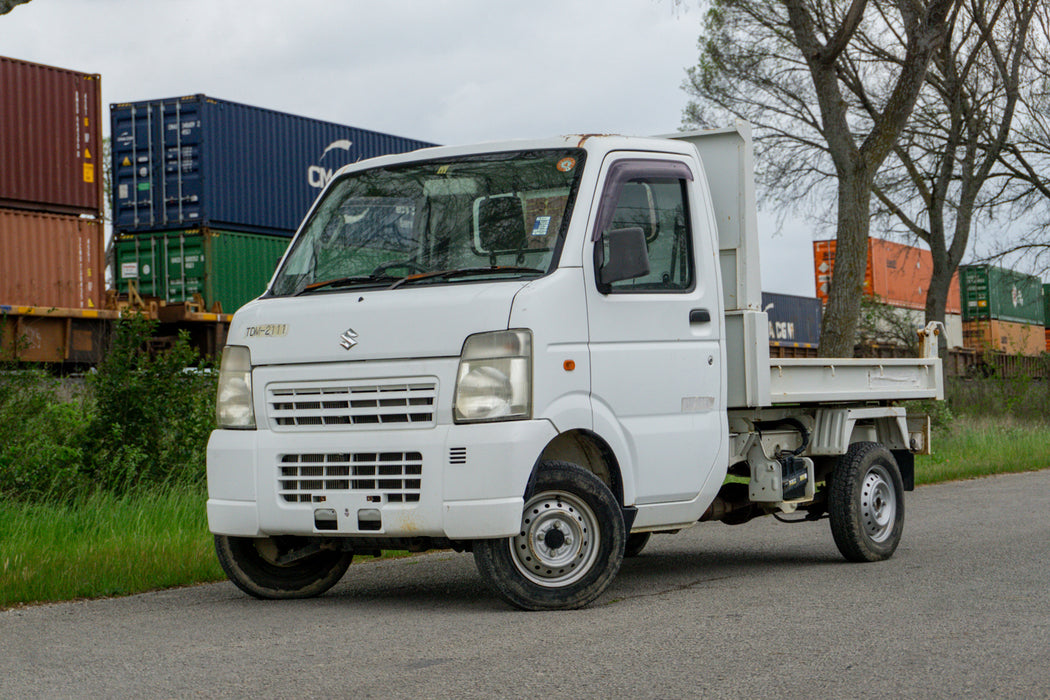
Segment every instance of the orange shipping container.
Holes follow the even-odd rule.
[[[965,347],[981,351],[995,351],[1009,354],[1040,355],[1046,348],[1046,330],[1040,325],[993,320],[963,321],[963,335]]]
[[[875,238],[869,238],[867,262],[863,294],[893,306],[915,309],[924,309],[933,267],[931,253],[924,249]],[[815,280],[817,297],[826,303],[834,265],[836,240],[814,241]],[[957,314],[961,312],[958,276],[956,272],[952,279],[946,306],[946,314]]]
[[[98,220],[69,215],[46,214],[19,210],[0,209],[0,305],[72,308],[99,308],[102,302],[103,288],[103,237],[101,224]]]

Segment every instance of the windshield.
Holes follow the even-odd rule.
[[[517,279],[545,274],[555,266],[585,157],[579,148],[490,154],[373,169],[344,176],[332,186],[293,245],[270,290],[273,295],[282,296],[339,290],[498,279]]]

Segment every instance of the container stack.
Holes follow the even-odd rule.
[[[155,297],[168,304],[187,302],[199,294],[208,309],[230,313],[263,292],[292,236],[321,190],[341,166],[367,158],[419,149],[433,144],[198,95],[111,105],[114,229],[116,233],[116,280],[119,292],[126,293],[133,284],[141,295]]]
[[[766,292],[762,292],[762,306],[768,317],[769,339],[771,357],[815,357],[819,344],[822,314],[822,302],[818,298]]]
[[[932,253],[925,249],[876,238],[869,238],[867,263],[863,291],[864,295],[882,305],[886,312],[888,326],[895,319],[899,325],[918,328],[924,325],[924,309],[933,269]],[[826,304],[834,265],[836,241],[832,240],[813,241],[816,289],[817,297]],[[960,347],[964,344],[960,297],[959,277],[957,273],[952,279],[945,311],[945,328],[948,347]]]
[[[0,56],[0,305],[7,314],[20,307],[97,311],[102,304],[104,289],[104,234],[102,226],[103,197],[100,76]]]
[[[960,282],[963,301],[964,335],[966,346],[981,351],[989,351],[1023,355],[1037,355],[1046,350],[1044,289],[1041,280],[1037,277],[990,265],[969,265],[960,267]]]

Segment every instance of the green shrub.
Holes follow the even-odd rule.
[[[57,381],[41,370],[9,367],[0,375],[0,497],[28,500],[61,500],[70,498],[83,489],[84,479],[81,470],[84,454],[83,447],[91,415],[91,402],[84,399],[63,397]]]
[[[161,484],[180,485],[203,484],[205,477],[205,454],[208,437],[214,426],[214,400],[217,378],[210,363],[203,362],[183,332],[171,348],[160,352],[150,352],[148,346],[156,328],[156,323],[140,316],[130,316],[119,320],[114,329],[111,348],[90,379],[97,411],[91,423],[85,468],[92,482],[104,489],[119,494],[141,487]]]
[[[946,402],[954,414],[961,416],[986,417],[1008,417],[1027,422],[1044,420],[1050,413],[1050,390],[1047,381],[1023,376],[1008,378],[993,376],[984,378],[965,378],[951,377],[945,379],[945,392]]]

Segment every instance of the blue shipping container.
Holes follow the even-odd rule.
[[[822,301],[817,298],[762,292],[762,307],[767,314],[769,325],[769,341],[772,346],[800,347],[817,347],[819,343],[822,314]]]
[[[259,233],[292,235],[325,184],[339,167],[367,158],[423,148],[433,144],[198,95],[111,105],[114,228],[119,234],[204,226]]]

